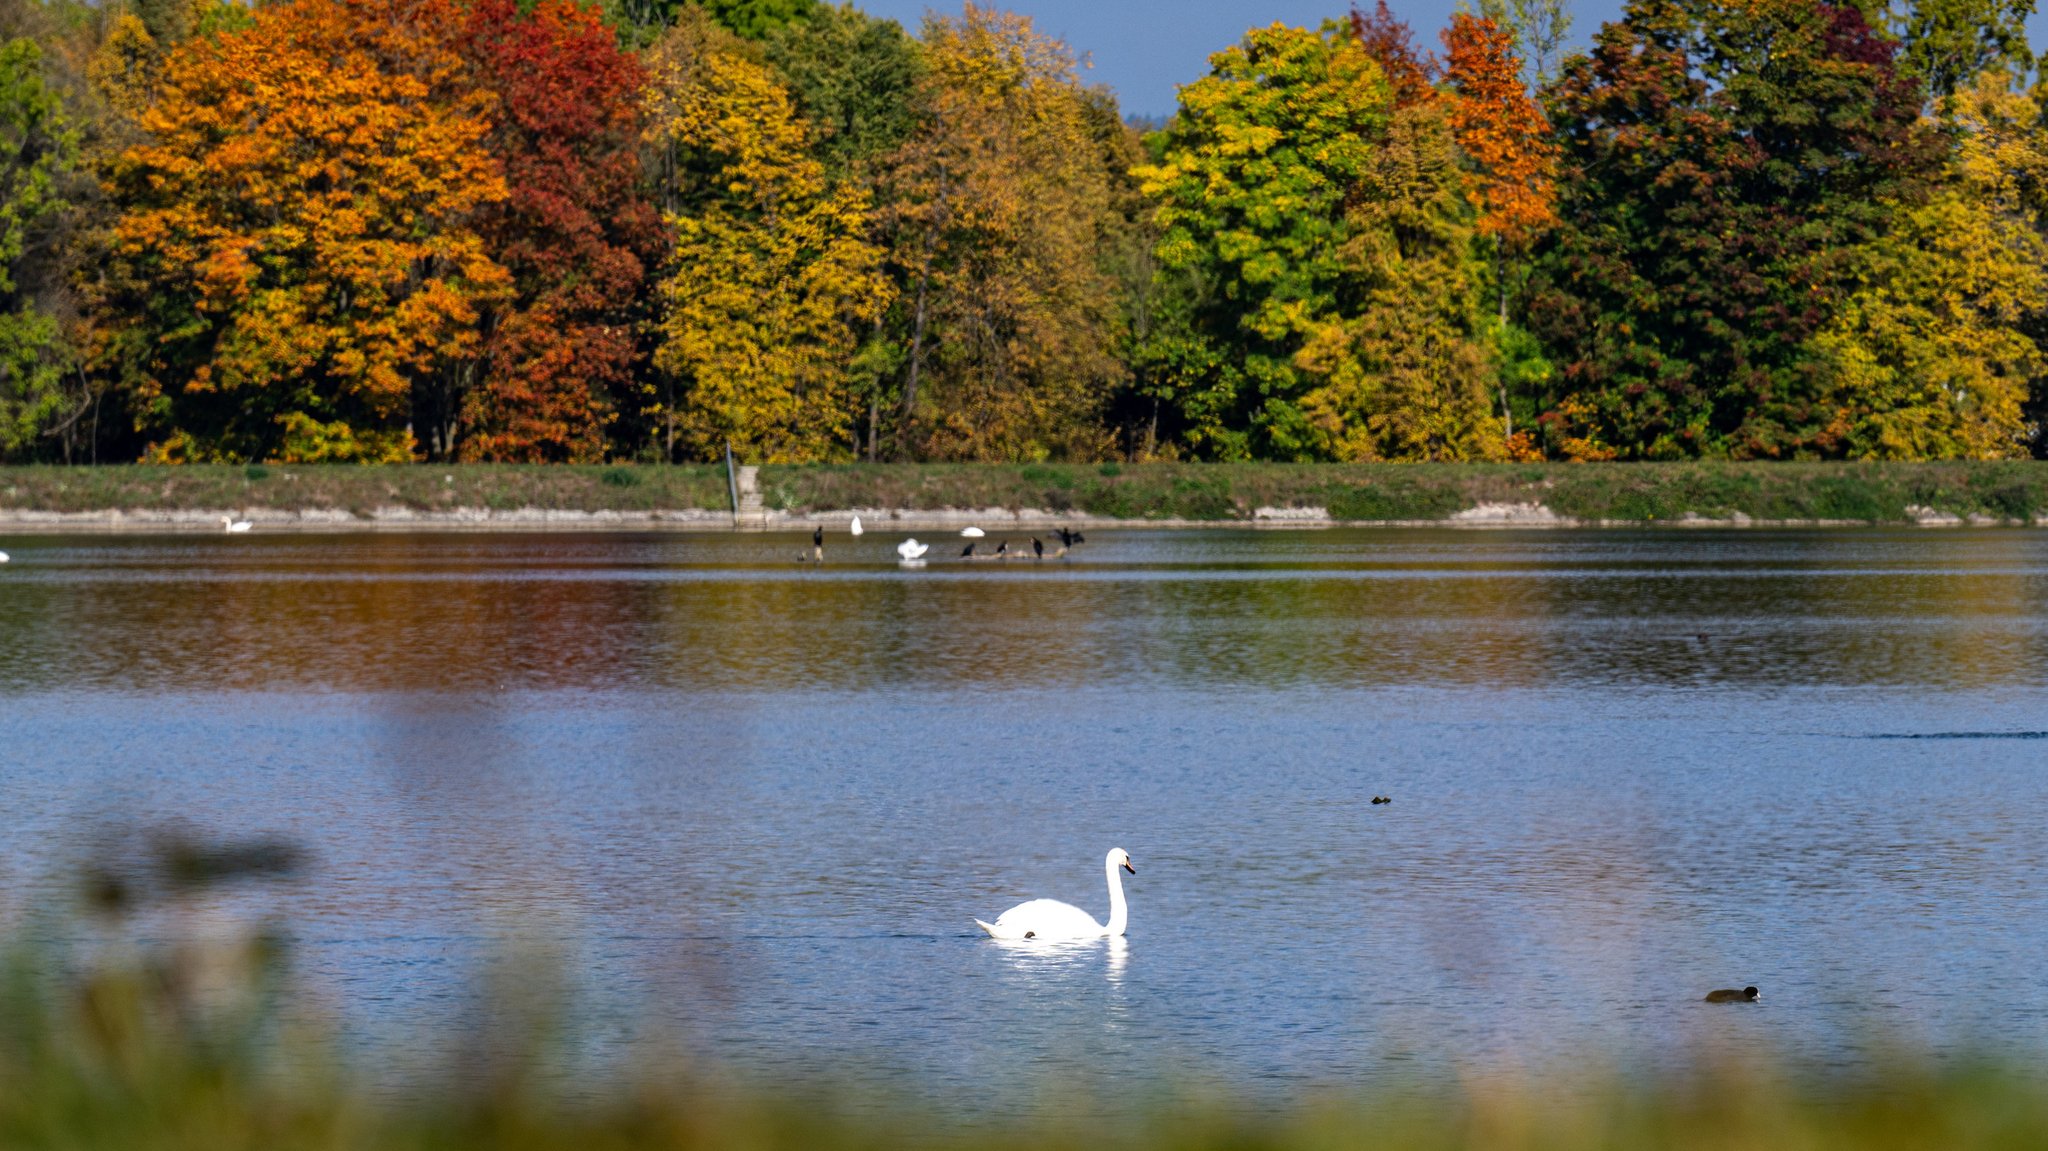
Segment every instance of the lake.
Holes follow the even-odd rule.
[[[0,576],[0,921],[22,926],[74,888],[77,862],[161,826],[289,837],[309,852],[302,878],[223,894],[220,912],[285,921],[299,976],[371,1065],[394,1074],[426,1064],[482,1012],[483,974],[511,955],[548,955],[564,986],[570,1061],[599,1067],[658,1046],[760,1079],[879,1077],[988,1100],[1069,1082],[1220,1083],[1254,1098],[1569,1065],[1675,1066],[1704,1052],[1771,1053],[1822,1069],[1858,1069],[1888,1051],[2048,1053],[2048,531],[1257,531],[1100,531],[1061,561],[963,565],[949,536],[917,570],[894,564],[895,533],[831,538],[822,568],[793,563],[808,535],[393,535],[7,538]],[[1102,856],[1114,845],[1135,857],[1128,942],[1057,949],[998,946],[970,922],[1042,895],[1106,914]],[[1757,1005],[1708,1006],[1707,989],[1761,986]]]

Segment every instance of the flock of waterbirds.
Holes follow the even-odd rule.
[[[1021,544],[1013,551],[1008,540],[1001,541],[993,552],[979,552],[975,541],[986,537],[986,532],[978,526],[968,526],[959,533],[970,541],[959,555],[965,560],[1005,560],[1026,558],[1025,548]],[[907,565],[920,565],[930,546],[912,537],[898,543],[897,550],[901,562]],[[1070,549],[1086,540],[1081,533],[1062,526],[1056,529],[1060,543],[1052,558],[1064,557]],[[813,530],[811,553],[797,556],[798,562],[822,563],[825,531],[822,525]],[[252,530],[252,521],[235,519],[232,515],[222,515],[221,520],[224,533],[245,534]],[[1029,558],[1045,559],[1046,551],[1044,542],[1035,536],[1029,539]],[[849,535],[860,537],[865,530],[858,516],[854,516],[849,523]],[[6,552],[0,550],[0,564],[8,563],[10,558]]]
[[[961,561],[1043,560],[1049,557],[1045,541],[1036,536],[1028,537],[1028,545],[1019,542],[1013,549],[1011,540],[1000,540],[992,551],[982,551],[980,542],[988,536],[984,529],[971,525],[962,529],[959,535],[968,541],[959,554]],[[910,537],[900,542],[896,549],[902,566],[922,566],[932,545]],[[1050,558],[1061,558],[1087,538],[1082,533],[1060,525],[1055,531],[1059,544],[1050,554]],[[796,556],[797,563],[823,564],[826,529],[819,525],[813,531],[810,551]],[[854,515],[848,526],[849,535],[859,537],[866,531],[859,517]]]

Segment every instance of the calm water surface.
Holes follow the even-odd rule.
[[[303,880],[241,899],[289,919],[301,974],[377,1064],[403,1068],[470,1017],[491,958],[543,949],[567,971],[577,1049],[599,1062],[656,1042],[762,1077],[898,1072],[927,1087],[978,1095],[1118,1073],[1278,1094],[1606,1058],[1650,1066],[1714,1050],[1770,1050],[1824,1067],[1857,1067],[1887,1045],[2048,1053],[2048,532],[1256,532],[1102,532],[1060,563],[896,568],[892,533],[833,539],[822,570],[793,565],[802,536],[396,536],[0,539],[15,561],[0,571],[0,923],[53,899],[80,855],[162,822],[297,839],[315,862]],[[1137,859],[1128,945],[1013,951],[981,938],[969,920],[1042,895],[1107,913],[1100,859],[1119,844]],[[1761,985],[1757,1007],[1707,1008],[1705,989]]]

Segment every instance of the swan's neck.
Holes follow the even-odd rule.
[[[1110,913],[1106,931],[1107,936],[1117,937],[1125,934],[1128,915],[1128,909],[1117,863],[1113,860],[1106,862],[1106,872],[1110,901]]]

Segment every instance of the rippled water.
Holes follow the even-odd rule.
[[[598,1061],[654,1039],[766,1076],[899,1072],[937,1089],[976,1093],[1101,1075],[1217,1079],[1252,1093],[1604,1058],[1653,1062],[1731,1047],[1853,1067],[1884,1044],[2048,1052],[2048,532],[1217,532],[1101,532],[1062,562],[898,569],[889,532],[832,540],[823,569],[794,565],[800,536],[397,536],[8,539],[0,581],[0,915],[21,923],[93,844],[162,822],[294,837],[316,861],[306,878],[263,898],[291,919],[301,972],[365,1048],[393,1061],[467,1017],[487,958],[542,943],[564,959],[578,1044]],[[1054,896],[1104,914],[1101,855],[1114,844],[1136,857],[1128,946],[1015,952],[983,940],[971,924],[1029,896]],[[1761,985],[1756,1007],[1708,1008],[1707,988]]]

